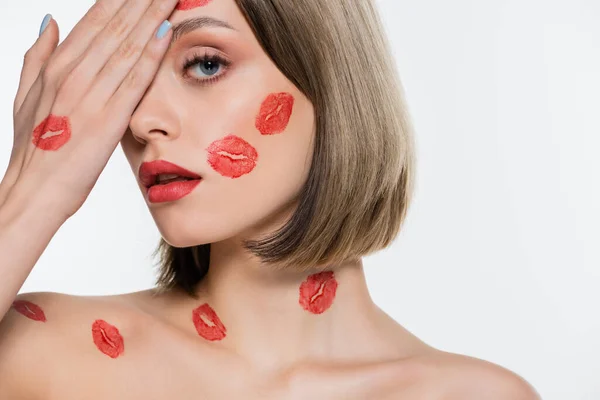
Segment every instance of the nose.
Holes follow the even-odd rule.
[[[130,120],[129,127],[132,134],[135,139],[142,144],[146,144],[153,141],[170,141],[179,137],[181,132],[181,124],[175,105],[177,101],[169,96],[168,84],[163,83],[161,87],[158,76],[148,88],[132,115]]]

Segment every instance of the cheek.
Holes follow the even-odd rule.
[[[271,93],[262,103],[260,109],[255,121],[255,128],[263,135],[269,135],[281,133],[285,130],[288,125],[293,110],[294,102],[294,97],[288,93],[283,92],[281,93]]]

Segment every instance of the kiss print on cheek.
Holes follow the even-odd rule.
[[[226,335],[226,329],[214,310],[206,303],[192,310],[192,319],[198,334],[207,340],[212,341],[222,340]]]
[[[99,319],[92,324],[92,332],[93,340],[97,348],[103,353],[112,358],[116,358],[124,353],[124,340],[116,327],[103,320]]]
[[[232,178],[236,178],[249,173],[255,168],[258,154],[255,148],[243,139],[234,135],[229,135],[219,140],[215,141],[206,149],[208,153],[208,162],[212,168],[224,176]]]
[[[68,117],[64,116],[61,117],[50,114],[34,129],[32,143],[37,147],[43,150],[57,150],[69,141],[71,137],[71,127]]]
[[[294,102],[294,97],[288,93],[283,92],[281,93],[272,93],[262,102],[260,110],[255,123],[257,129],[264,135],[276,134],[284,131],[288,124],[291,116]]]
[[[311,275],[301,284],[300,289],[299,304],[306,310],[314,314],[321,314],[331,306],[335,297],[338,284],[334,276],[333,271],[325,271],[323,272]]]
[[[213,0],[180,0],[177,6],[176,5],[176,10],[189,10],[195,8],[204,6],[211,2]]]
[[[16,311],[33,320],[36,321],[46,322],[46,318],[44,313],[42,309],[37,305],[31,302],[24,300],[15,300],[12,304],[12,306]]]

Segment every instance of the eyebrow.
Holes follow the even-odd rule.
[[[218,27],[230,29],[236,31],[237,30],[226,22],[216,18],[204,16],[205,17],[198,17],[185,20],[177,24],[172,27],[173,33],[171,41],[171,45],[182,36],[192,31],[206,27]]]

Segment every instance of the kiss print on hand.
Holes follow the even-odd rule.
[[[258,154],[255,148],[243,139],[234,135],[229,135],[212,143],[207,147],[208,154],[208,162],[212,168],[224,176],[232,178],[236,178],[249,173],[255,168]]]
[[[123,354],[124,350],[124,340],[116,327],[103,320],[99,319],[92,324],[92,334],[94,343],[101,352],[114,359]]]
[[[49,150],[53,151],[57,150],[69,141],[71,137],[71,128],[69,118],[65,116],[57,116],[50,114],[34,129],[32,143],[37,147],[43,150]]]
[[[192,311],[192,320],[198,334],[206,340],[213,341],[222,340],[226,335],[226,329],[216,313],[208,303],[205,303]]]
[[[258,130],[264,135],[269,135],[283,132],[286,128],[289,122],[291,116],[294,103],[294,97],[288,93],[283,92],[281,93],[270,93],[262,103],[259,113],[256,118],[255,125]]]
[[[334,271],[325,271],[323,272],[311,275],[301,284],[300,288],[299,303],[304,309],[314,314],[320,314],[327,310],[332,305],[336,292],[338,284],[334,276]]]
[[[29,301],[25,300],[16,300],[12,303],[12,307],[18,312],[30,319],[35,321],[46,322],[46,318],[44,313],[41,307]]]
[[[180,0],[177,6],[176,5],[176,10],[188,10],[199,7],[205,6],[213,0]]]

